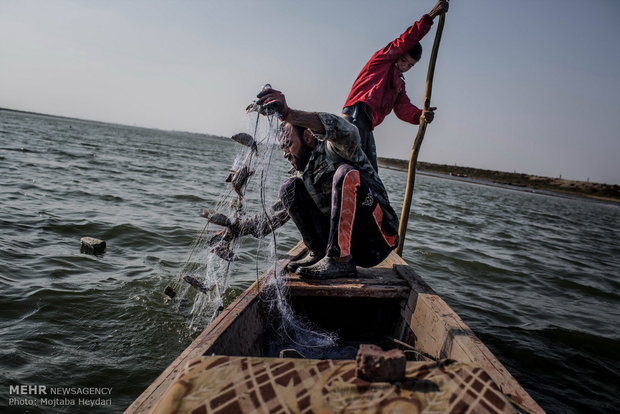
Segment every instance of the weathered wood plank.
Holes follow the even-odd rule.
[[[366,268],[358,268],[358,275],[354,278],[340,278],[324,280],[316,280],[303,278],[296,274],[289,273],[286,279],[286,285],[292,295],[305,296],[332,296],[355,297],[400,298],[407,298],[409,294],[410,288],[406,280],[396,273],[394,271],[391,265],[392,261],[388,260],[380,264],[384,267]]]
[[[358,283],[348,283],[316,284],[312,284],[300,281],[288,281],[287,286],[293,296],[330,296],[353,297],[397,298],[407,298],[409,293],[409,287]]]
[[[407,310],[403,310],[403,316],[409,315],[409,310],[413,311],[408,322],[414,337],[414,347],[437,358],[450,358],[462,362],[470,362],[476,364],[485,370],[504,393],[517,403],[526,407],[534,413],[545,413],[542,409],[521,386],[516,380],[447,303],[442,299],[407,265],[395,264],[394,269],[409,282],[413,290],[407,304]]]
[[[314,286],[321,286],[325,287],[350,284],[351,285],[356,285],[363,284],[367,286],[396,286],[405,287],[408,291],[410,288],[407,282],[401,278],[389,277],[366,278],[362,277],[350,278],[339,278],[324,280],[303,278],[295,274],[289,274],[285,279],[287,283],[301,283]]]

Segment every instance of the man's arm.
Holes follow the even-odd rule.
[[[284,120],[294,125],[300,126],[311,130],[316,138],[322,141],[325,140],[329,142],[331,149],[343,158],[354,161],[356,150],[360,142],[359,132],[355,126],[341,117],[330,113],[318,112],[308,112],[291,109],[289,109],[288,115]]]
[[[309,129],[320,134],[325,134],[325,129],[316,112],[308,112],[289,108],[283,93],[274,89],[270,88],[262,91],[258,94],[256,104],[261,106],[261,111],[264,115],[276,113],[282,121],[286,121],[294,125]]]
[[[271,207],[269,213],[259,213],[244,221],[240,226],[239,236],[244,236],[249,234],[257,238],[261,238],[269,234],[285,224],[289,219],[290,217],[281,200],[277,200]]]
[[[281,119],[294,125],[309,129],[314,132],[320,134],[326,134],[326,129],[321,120],[316,112],[309,112],[298,110],[290,109],[286,117]]]
[[[327,140],[329,148],[341,157],[351,161],[357,161],[360,138],[357,127],[343,118],[330,113],[319,112],[317,115],[324,126],[325,134],[315,134],[315,137],[320,140]]]
[[[411,103],[406,93],[401,93],[398,97],[394,107],[394,111],[398,118],[404,121],[415,125],[419,124],[421,118],[425,118],[426,123],[431,123],[434,118],[434,111],[438,108],[432,107],[427,110],[420,109]]]
[[[433,19],[437,16],[442,14],[448,11],[448,1],[444,0],[438,0],[432,10],[413,25],[408,28],[401,35],[375,54],[372,59],[379,60],[385,59],[390,60],[396,60],[422,39],[429,31],[433,23]]]
[[[262,106],[261,112],[272,113],[276,112],[280,115],[280,119],[296,126],[309,129],[313,132],[316,138],[320,140],[327,140],[330,144],[331,149],[343,158],[354,160],[356,150],[359,145],[360,141],[359,133],[357,127],[340,117],[332,114],[320,112],[308,112],[289,108],[283,93],[273,89],[269,89],[259,93],[257,104]]]
[[[375,54],[372,58],[377,61],[382,60],[396,60],[422,39],[429,31],[433,23],[433,19],[428,15],[425,15],[413,25],[409,27],[401,35]]]
[[[398,95],[396,102],[393,109],[395,114],[400,119],[411,124],[418,125],[423,111],[411,103],[411,102],[407,95],[403,92]]]

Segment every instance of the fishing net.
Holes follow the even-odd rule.
[[[239,260],[253,260],[255,264],[256,278],[266,269],[273,273],[262,290],[260,299],[266,303],[273,331],[277,334],[274,340],[278,347],[291,347],[307,353],[317,348],[334,346],[337,338],[334,334],[322,332],[295,315],[287,299],[285,280],[286,271],[278,261],[278,233],[276,229],[289,218],[278,199],[284,171],[273,164],[274,158],[280,149],[277,139],[280,123],[276,116],[263,116],[255,112],[248,112],[249,127],[253,134],[236,134],[233,139],[242,144],[232,163],[229,176],[222,187],[222,194],[213,208],[203,210],[202,215],[207,221],[199,236],[195,240],[188,259],[178,276],[166,289],[166,293],[178,310],[188,315],[190,329],[198,330],[212,322],[230,299],[230,288],[231,276]],[[248,251],[255,251],[254,257],[249,257]],[[242,248],[242,244],[249,244],[250,248]]]

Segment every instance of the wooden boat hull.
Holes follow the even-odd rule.
[[[337,332],[341,342],[353,346],[363,343],[374,343],[386,348],[396,348],[400,342],[405,349],[415,348],[417,354],[436,360],[450,359],[482,368],[513,405],[525,412],[540,413],[544,412],[455,312],[394,252],[382,264],[370,269],[359,269],[358,278],[323,281],[308,281],[291,274],[286,282],[291,306],[297,315],[311,320],[314,325],[327,331]],[[271,343],[271,317],[261,297],[270,274],[266,272],[262,277],[231,303],[153,383],[127,409],[126,413],[149,413],[158,403],[190,361],[205,355],[262,358],[266,361],[278,356]],[[305,250],[301,243],[289,252],[284,262],[294,259]],[[346,360],[352,357],[346,353],[333,359]],[[322,359],[332,360],[330,355]]]

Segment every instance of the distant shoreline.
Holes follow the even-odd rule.
[[[169,130],[158,128],[124,124],[112,122],[72,117],[27,111],[0,107],[0,112],[3,111],[14,113],[61,119],[80,122],[95,123],[100,124],[121,126],[121,127],[141,129],[147,130],[168,132],[185,134],[191,136],[213,138],[211,139],[226,140],[230,140],[226,137],[202,133],[177,130]]]
[[[80,118],[58,115],[48,114],[36,112],[21,110],[0,107],[0,111],[3,111],[15,113],[31,115],[47,117],[63,119],[75,121],[97,123],[115,125],[120,125],[130,127],[143,128],[129,125],[118,124],[116,123],[96,120],[92,120]],[[144,128],[147,129],[153,129],[151,128]]]
[[[469,182],[477,184],[497,186],[514,190],[533,192],[552,193],[548,195],[584,197],[602,201],[620,203],[620,186],[555,178],[544,177],[533,175],[497,171],[424,162],[418,161],[416,171],[421,174],[429,175]],[[407,172],[408,168],[408,160],[378,157],[378,162],[381,167]]]
[[[620,185],[614,185],[546,177],[473,168],[430,163],[418,161],[417,170],[420,174],[435,175],[445,178],[486,185],[498,186],[514,190],[548,192],[558,195],[584,197],[609,202],[620,203]],[[56,115],[33,112],[0,107],[0,111],[3,111],[86,122],[91,122],[124,126],[134,128],[166,131],[161,129],[128,125]],[[378,157],[378,162],[381,167],[407,172],[408,168],[408,161],[399,159]],[[208,134],[179,131],[168,131],[172,132],[227,140],[227,138]]]

